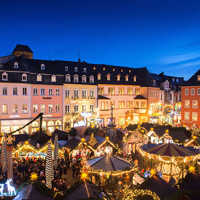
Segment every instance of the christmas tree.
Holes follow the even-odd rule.
[[[52,187],[52,181],[54,177],[53,161],[52,158],[52,151],[51,142],[48,142],[48,146],[46,160],[45,174],[46,178],[46,185],[50,190]]]
[[[57,167],[58,155],[58,147],[59,149],[58,144],[58,135],[56,134],[54,141],[54,163],[55,169]]]

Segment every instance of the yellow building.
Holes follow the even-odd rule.
[[[97,115],[97,87],[96,85],[78,84],[64,84],[63,90],[64,94],[63,93],[64,103],[64,118],[63,116],[64,124],[64,130],[65,130],[71,127],[84,126],[89,125],[93,125],[96,123]]]

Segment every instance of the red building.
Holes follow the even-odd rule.
[[[181,117],[181,124],[191,128],[193,126],[195,126],[200,127],[200,108],[199,110],[200,102],[200,70],[194,74],[185,84],[181,89],[182,102]]]

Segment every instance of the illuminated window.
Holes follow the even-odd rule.
[[[71,82],[71,78],[70,74],[66,74],[65,79],[66,82]]]
[[[98,94],[100,95],[104,95],[104,88],[98,88]]]
[[[128,88],[127,93],[129,95],[133,95],[133,89],[132,88]]]
[[[115,72],[115,68],[113,68],[113,72]]]
[[[74,83],[78,83],[79,81],[79,77],[76,73],[74,76]]]
[[[134,75],[133,78],[133,82],[136,82],[136,75]]]
[[[96,67],[94,65],[93,70],[96,70]]]
[[[184,119],[186,120],[190,120],[190,113],[189,112],[185,112],[184,115]]]
[[[82,75],[82,83],[86,83],[86,75]]]
[[[189,108],[190,106],[190,100],[185,100],[185,108]]]
[[[53,112],[53,106],[54,105],[50,104],[48,106],[48,112],[51,113]]]
[[[135,88],[135,93],[136,95],[140,95],[140,88]]]
[[[33,106],[33,113],[37,113],[38,111],[38,106],[39,105],[35,104]]]
[[[192,112],[192,121],[197,121],[198,119],[198,113],[196,112]]]
[[[196,100],[192,100],[192,108],[198,108],[198,101]]]
[[[121,72],[123,72],[123,69],[121,69]]]
[[[200,75],[197,75],[197,80],[200,81]]]
[[[37,76],[37,81],[40,82],[42,81],[42,76],[43,75],[39,74]]]
[[[40,111],[41,113],[45,113],[45,104],[41,104],[40,107]]]
[[[57,104],[55,106],[55,111],[57,114],[60,110],[60,106],[61,105]]]
[[[110,81],[110,74],[107,74],[107,80]]]
[[[50,88],[49,91],[49,96],[53,96],[53,89]]]
[[[41,64],[41,70],[45,70],[45,65],[43,64]]]
[[[103,71],[107,70],[105,69],[107,68],[103,67]]]
[[[14,62],[14,69],[18,69],[19,67],[19,66],[18,62]]]
[[[56,96],[59,96],[60,95],[60,91],[57,87],[56,89]]]
[[[90,83],[94,83],[94,75],[90,75],[89,80],[90,78]]]
[[[118,74],[117,77],[117,81],[120,81],[120,74]]]
[[[2,107],[2,112],[3,114],[7,114],[8,112],[8,105],[7,104],[3,104]]]
[[[129,77],[127,74],[125,77],[125,81],[128,81]]]
[[[27,81],[27,74],[22,74],[22,81]]]
[[[8,81],[8,75],[5,71],[3,74],[2,72],[2,80],[4,81]]]
[[[22,104],[22,113],[28,113],[28,105],[26,104]]]
[[[90,112],[94,112],[94,105],[90,105]]]
[[[18,113],[18,106],[19,105],[15,104],[13,106],[13,113]]]
[[[115,91],[114,88],[108,88],[108,95],[111,96],[115,95]]]
[[[191,94],[192,96],[195,95],[195,89],[193,88],[191,88]]]
[[[124,88],[119,88],[119,95],[124,95]]]
[[[102,74],[98,73],[97,78],[99,80],[101,80],[101,75]]]
[[[56,75],[52,75],[51,78],[51,82],[56,82]]]

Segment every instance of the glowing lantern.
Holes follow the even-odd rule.
[[[33,172],[32,174],[31,172],[30,179],[31,181],[35,181],[39,178],[38,177],[37,173]]]
[[[195,172],[195,167],[194,166],[190,166],[189,168],[189,172],[194,174]]]
[[[150,172],[151,176],[154,176],[156,174],[156,170],[155,169],[151,169]]]
[[[81,180],[85,181],[87,179],[88,175],[87,173],[83,172],[81,175]]]

